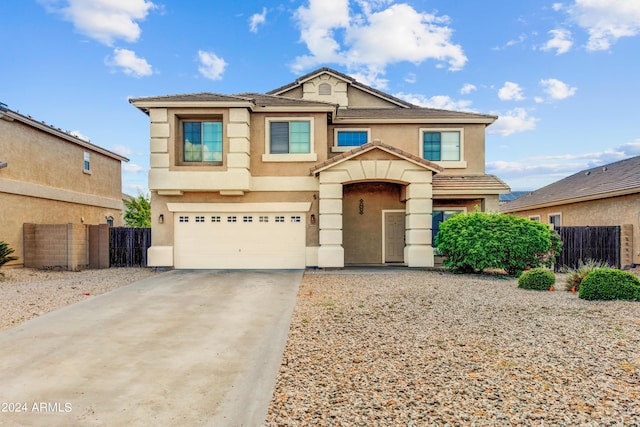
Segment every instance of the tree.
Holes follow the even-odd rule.
[[[509,275],[517,275],[528,267],[537,267],[543,264],[551,264],[560,251],[561,242],[556,233],[546,225],[523,218],[510,215],[476,212],[456,215],[441,224],[434,243],[445,257],[444,266],[452,270],[462,272],[481,272],[487,269],[504,269]]]
[[[128,227],[145,228],[151,227],[151,209],[149,196],[140,193],[137,197],[124,202],[126,210],[124,216],[125,225]]]

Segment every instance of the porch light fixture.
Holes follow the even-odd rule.
[[[8,165],[9,164],[5,161],[0,161],[0,169],[6,168]]]
[[[362,215],[364,214],[364,201],[365,200],[361,199],[359,201],[359,214]]]
[[[311,214],[310,217],[310,223],[313,225],[315,225],[316,221],[316,217],[315,214]]]
[[[162,214],[160,214],[158,218],[158,222],[161,224],[165,223],[164,222],[164,215]]]

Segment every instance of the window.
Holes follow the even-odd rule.
[[[183,162],[222,162],[222,121],[184,121],[182,124],[182,138]]]
[[[301,221],[301,217],[299,216],[291,216],[291,222],[298,223],[302,222]]]
[[[86,173],[90,173],[90,153],[88,152],[84,152],[83,171]]]
[[[189,222],[189,216],[179,216],[179,222],[184,223],[185,223]]]
[[[254,222],[253,221],[253,217],[251,216],[243,216],[243,222],[248,223]]]
[[[309,153],[310,149],[310,123],[307,121],[295,121],[290,122],[271,122],[270,130],[271,154],[301,153]]]
[[[217,223],[221,222],[221,217],[219,216],[211,216],[211,222],[215,222]]]
[[[561,226],[561,214],[559,213],[555,214],[550,214],[549,217],[549,223],[553,229],[556,229]]]
[[[259,218],[259,222],[264,223],[269,222],[269,217],[267,216],[260,216]]]
[[[203,216],[195,216],[195,222],[198,223],[204,223],[205,221],[205,217]]]
[[[278,223],[284,223],[285,221],[285,220],[284,216],[275,216],[275,222]]]
[[[227,222],[229,223],[233,223],[237,222],[237,217],[235,216],[228,216],[227,218]]]
[[[273,117],[265,119],[265,153],[262,160],[268,162],[282,162],[313,161],[317,161],[317,155],[314,151],[314,125],[313,118],[301,117]]]
[[[456,161],[460,160],[460,132],[423,132],[423,151],[425,159],[435,161]]]
[[[455,215],[466,211],[463,209],[456,209],[458,210],[450,209],[442,210],[434,209],[432,212],[432,246],[435,242],[435,237],[439,230],[440,224]]]
[[[332,148],[332,152],[342,152],[350,150],[355,147],[363,145],[370,141],[370,129],[346,128],[339,128],[334,130],[334,145]]]
[[[420,131],[420,153],[422,158],[439,163],[442,167],[459,168],[464,168],[467,166],[464,160],[464,136],[463,129],[438,129],[422,128]]]
[[[529,219],[536,222],[540,222],[540,217],[539,215],[535,215],[533,216],[529,216]]]

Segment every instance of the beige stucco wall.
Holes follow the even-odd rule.
[[[318,230],[317,221],[319,216],[318,207],[318,193],[313,191],[307,192],[284,191],[280,192],[249,192],[242,196],[222,196],[218,193],[210,192],[200,192],[186,193],[181,196],[162,196],[153,191],[151,197],[152,219],[152,241],[154,246],[172,246],[174,237],[173,228],[173,213],[167,209],[167,203],[263,203],[276,201],[281,202],[311,202],[311,208],[306,214],[307,231],[306,236],[306,246],[318,246]],[[164,216],[164,222],[160,225],[159,220],[160,213]],[[312,214],[315,218],[315,224],[311,219]]]
[[[368,124],[346,125],[330,125],[327,134],[327,156],[332,157],[341,153],[331,152],[334,143],[335,129],[346,128],[370,129],[371,141],[378,140],[385,144],[393,146],[416,156],[420,156],[421,140],[420,129],[461,129],[463,133],[463,161],[467,162],[465,168],[451,167],[451,163],[445,162],[435,162],[446,168],[443,173],[452,175],[485,174],[485,125],[435,125],[413,124]]]
[[[405,210],[405,203],[401,201],[402,185],[390,183],[357,183],[343,186],[343,232],[344,262],[348,264],[357,264],[361,263],[378,264],[382,263],[382,210]],[[363,214],[360,214],[360,199],[363,199]]]
[[[0,120],[0,159],[7,162],[8,166],[0,170],[0,239],[8,243],[20,259],[10,264],[22,264],[23,252],[23,223],[50,224],[105,224],[108,217],[113,217],[115,226],[123,225],[123,214],[121,174],[121,161],[81,146],[16,121]],[[84,152],[90,152],[90,175],[83,172]]]
[[[626,224],[633,224],[633,263],[640,263],[640,195],[636,194],[577,203],[566,204],[566,205],[515,212],[514,215],[528,218],[532,216],[540,216],[540,223],[549,224],[549,215],[561,214],[561,226],[620,226]]]

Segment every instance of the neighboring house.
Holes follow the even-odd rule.
[[[423,267],[434,266],[432,236],[439,223],[453,213],[475,210],[498,211],[498,195],[510,191],[506,184],[494,176],[485,174],[485,130],[497,117],[482,114],[422,108],[362,84],[336,70],[321,68],[267,94],[249,93],[230,95],[203,93],[137,98],[129,102],[150,116],[151,169],[149,174],[152,208],[152,246],[149,250],[149,265],[182,268],[267,268],[342,267],[346,264],[385,264]]]
[[[14,255],[20,258],[11,264],[22,264],[24,259],[23,248],[23,224],[102,224],[123,225],[123,207],[121,183],[121,164],[126,158],[85,141],[57,128],[10,110],[0,104],[0,240],[7,242],[15,251]]]
[[[631,234],[624,231],[625,238],[631,238],[633,250],[629,251],[630,260],[622,259],[622,265],[639,263],[640,243],[640,174],[640,156],[638,156],[602,166],[587,169],[539,189],[501,206],[502,212],[524,217],[554,226],[617,226],[630,225]]]

